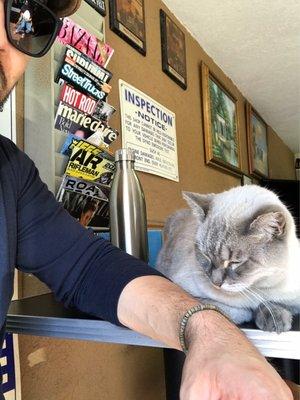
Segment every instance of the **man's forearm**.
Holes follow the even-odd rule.
[[[180,396],[181,400],[200,399],[207,400],[212,398],[221,400],[237,398],[243,400],[250,399],[249,394],[253,400],[292,400],[291,393],[277,373],[258,352],[241,331],[218,312],[205,310],[192,315],[187,325],[186,334],[186,342],[189,348],[183,369]],[[130,328],[162,342],[175,349],[181,349],[178,332],[180,321],[188,309],[196,305],[198,301],[186,293],[176,285],[161,277],[151,276],[135,278],[124,288],[119,299],[118,308],[118,317],[121,323]]]
[[[199,302],[176,285],[169,281],[163,278],[154,276],[148,276],[135,279],[126,286],[121,294],[118,306],[118,318],[122,324],[132,329],[164,343],[173,348],[181,349],[179,338],[179,325],[182,318],[188,309],[198,304]],[[215,321],[221,327],[224,323],[228,329],[232,326],[233,331],[238,330],[223,317],[214,311],[205,311],[193,315],[188,323],[186,334],[187,341],[193,340],[195,331],[197,331],[198,339],[207,335],[208,331],[212,330]]]

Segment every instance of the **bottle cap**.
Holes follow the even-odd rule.
[[[115,161],[135,161],[135,155],[134,151],[130,149],[124,149],[126,148],[118,150],[117,150],[115,154]]]

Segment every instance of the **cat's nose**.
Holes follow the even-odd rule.
[[[211,279],[213,284],[219,287],[223,284],[225,277],[225,273],[224,269],[217,269],[212,272]]]

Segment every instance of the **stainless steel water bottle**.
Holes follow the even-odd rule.
[[[116,167],[116,171],[111,190],[110,199],[110,222],[111,242],[118,247],[124,250],[128,253],[138,258],[148,262],[147,220],[145,199],[142,187],[134,168],[135,157],[134,152],[128,149],[122,149],[117,151],[115,155]]]

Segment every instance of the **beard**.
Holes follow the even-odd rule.
[[[3,109],[4,105],[7,100],[9,96],[10,92],[7,87],[7,79],[5,75],[3,67],[0,61],[0,113]]]

